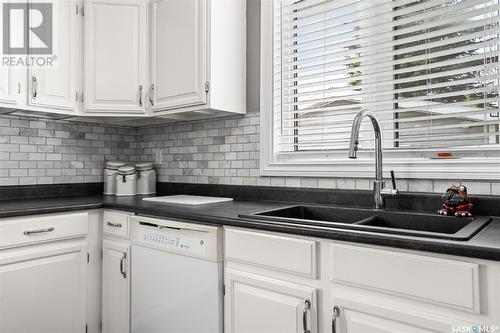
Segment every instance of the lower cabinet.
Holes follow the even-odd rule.
[[[230,269],[226,269],[225,276],[226,295],[225,300],[226,331],[237,333],[252,333],[265,332],[282,333],[301,332],[316,332],[317,324],[317,302],[316,289],[288,282]]]
[[[41,333],[82,333],[86,331],[86,266],[87,258],[85,240],[36,245],[31,247],[8,250],[0,257],[0,333],[34,332]]]
[[[332,333],[429,333],[438,332],[427,328],[423,328],[416,325],[412,325],[401,321],[397,321],[397,317],[382,317],[367,313],[362,312],[355,309],[341,308],[336,318],[332,322]]]
[[[103,244],[103,266],[102,270],[103,274],[102,283],[102,332],[107,333],[126,333],[130,331],[129,322],[130,294],[130,278],[129,267],[130,245],[128,241],[111,239],[104,239]]]
[[[496,332],[500,326],[500,266],[497,262],[366,245],[332,241],[307,237],[230,227],[225,227],[225,325],[227,333],[323,332],[342,333],[435,333],[464,332]]]

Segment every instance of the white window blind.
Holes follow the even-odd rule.
[[[357,112],[366,107],[376,112],[383,127],[384,148],[398,150],[456,148],[498,145],[500,141],[499,94],[499,0],[274,0],[273,52],[273,125],[274,149],[276,153],[347,149],[352,121]],[[361,134],[361,149],[372,148],[372,125],[366,122]]]

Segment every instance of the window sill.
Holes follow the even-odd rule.
[[[463,159],[451,159],[441,160],[419,159],[400,161],[402,160],[388,159],[384,159],[384,177],[390,178],[389,173],[393,169],[399,179],[434,179],[487,180],[500,180],[500,158],[465,158]],[[332,162],[311,160],[277,161],[266,163],[266,159],[261,159],[260,176],[301,177],[327,177],[350,178],[374,178],[375,170],[374,160],[363,159],[355,160],[349,160]]]

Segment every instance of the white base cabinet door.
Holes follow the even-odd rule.
[[[0,261],[0,333],[82,333],[86,331],[85,291],[86,285],[86,243],[82,242],[65,242],[42,245],[3,252]]]
[[[103,244],[103,266],[102,270],[103,274],[102,285],[102,321],[104,333],[128,333],[130,330],[129,320],[130,306],[130,285],[129,262],[130,244],[126,241],[104,239]]]
[[[28,105],[36,108],[47,108],[51,112],[72,114],[78,111],[81,104],[82,84],[81,86],[82,76],[83,17],[80,13],[81,9],[80,0],[67,0],[63,1],[51,1],[53,8],[53,28],[54,34],[53,43],[53,61],[45,66],[35,66],[29,68],[29,82],[28,86],[29,92]],[[39,38],[32,34],[31,38]]]
[[[332,322],[332,332],[335,333],[436,333],[441,331],[428,329],[429,322],[423,321],[424,327],[399,320],[397,315],[385,317],[375,315],[372,313],[368,313],[349,308],[340,308],[338,315]],[[451,325],[449,325],[450,330],[451,332]]]
[[[126,115],[143,114],[145,107],[145,85],[147,14],[147,1],[141,0],[85,0],[85,74],[84,113],[112,115]]]
[[[317,332],[317,305],[316,288],[305,286],[230,269],[225,269],[225,278],[226,293],[225,298],[225,328],[227,333],[292,333]]]

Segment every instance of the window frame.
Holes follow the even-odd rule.
[[[273,104],[273,66],[274,58],[273,37],[274,9],[273,0],[261,0],[260,91],[260,176],[267,176],[366,178],[373,178],[375,169],[374,164],[374,151],[358,152],[358,160],[350,160],[347,156],[347,151],[330,151],[318,152],[310,151],[287,153],[276,153],[275,148],[273,119],[274,115]],[[389,170],[394,170],[398,178],[425,179],[449,179],[500,180],[500,147],[483,146],[479,147],[410,150],[384,150],[384,175],[388,176]],[[447,159],[429,158],[440,151],[451,151],[459,158]],[[460,156],[467,152],[467,156]]]

